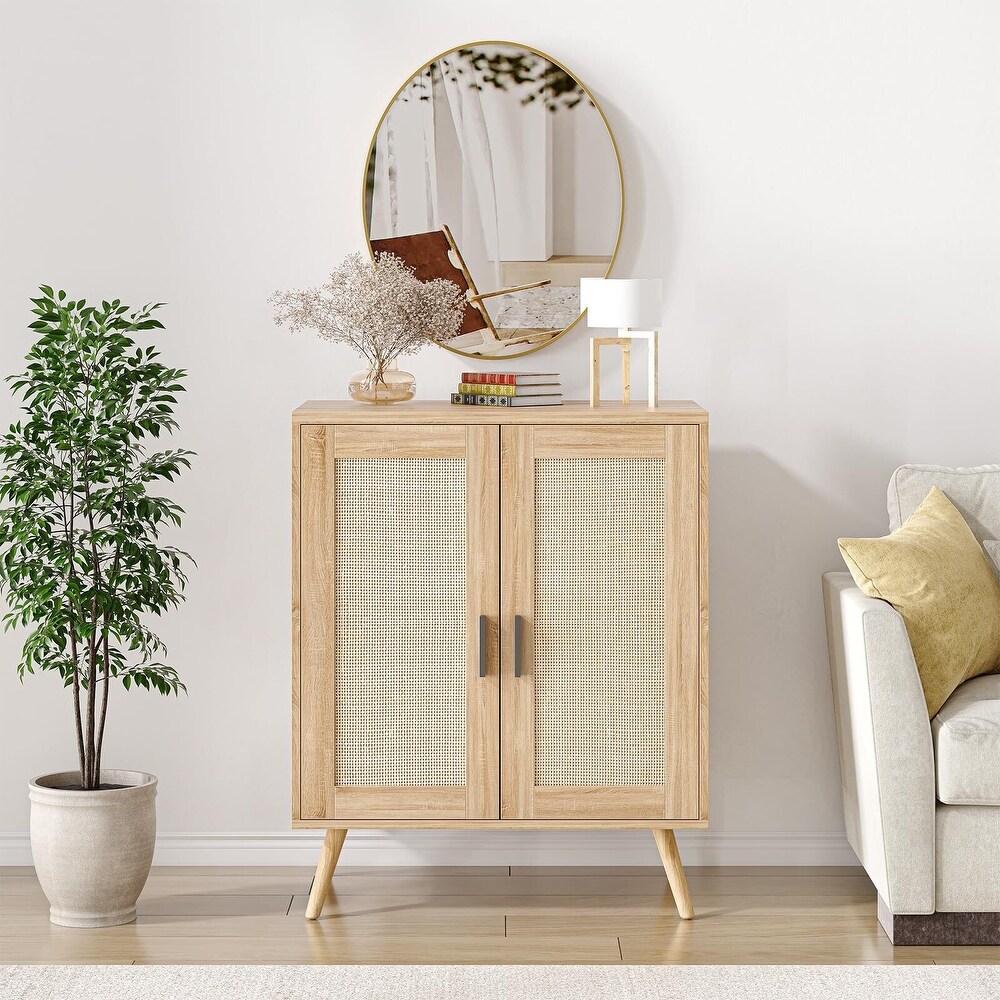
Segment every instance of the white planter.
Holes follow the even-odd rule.
[[[155,839],[155,801],[157,778],[147,773],[124,770],[102,770],[101,783],[126,785],[119,789],[87,791],[69,790],[68,786],[80,783],[80,772],[65,772],[41,776],[28,783],[31,803],[30,830],[32,854],[39,882],[50,904],[50,922],[73,927],[102,927],[129,923],[136,918],[136,902],[146,881],[152,861]]]

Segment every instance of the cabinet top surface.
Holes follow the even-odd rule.
[[[597,407],[591,407],[587,401],[566,401],[560,406],[529,406],[513,408],[466,406],[443,401],[419,401],[385,405],[376,405],[346,400],[309,400],[293,411],[293,424],[457,424],[461,425],[490,424],[707,424],[708,412],[691,400],[664,400],[653,410],[643,401],[627,406],[613,402],[603,402]]]

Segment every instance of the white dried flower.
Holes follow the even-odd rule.
[[[305,329],[315,330],[320,337],[331,342],[349,344],[367,359],[380,376],[388,364],[402,355],[418,350],[427,342],[441,343],[455,336],[460,328],[467,301],[459,286],[447,280],[420,281],[400,258],[390,253],[379,253],[373,263],[356,253],[349,256],[333,271],[325,284],[311,289],[276,292],[268,299],[275,307],[275,322],[295,332]]]

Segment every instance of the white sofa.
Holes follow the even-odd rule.
[[[879,921],[894,944],[1000,944],[1000,674],[984,675],[961,684],[934,719],[929,719],[903,618],[890,604],[864,595],[847,572],[825,573],[823,583],[842,776],[845,823],[848,840],[878,891]],[[940,487],[963,513],[980,542],[1000,538],[1000,466],[953,470],[931,466],[902,466],[893,475],[888,488],[889,528],[894,531],[917,507],[934,484]]]

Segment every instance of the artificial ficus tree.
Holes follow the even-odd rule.
[[[155,659],[166,653],[164,642],[150,629],[150,619],[181,603],[190,555],[159,540],[163,528],[180,525],[182,508],[154,491],[157,483],[173,480],[190,463],[191,451],[152,449],[152,442],[177,428],[173,410],[187,372],[161,364],[156,347],[138,345],[132,335],[163,328],[153,314],[162,304],[133,309],[117,300],[91,305],[43,285],[34,305],[36,339],[27,356],[26,371],[8,378],[12,391],[21,401],[24,415],[0,441],[0,584],[9,607],[3,625],[28,629],[17,668],[20,677],[38,670],[56,670],[72,692],[82,789],[100,786],[102,749],[112,680],[170,695],[185,689],[174,669]]]

